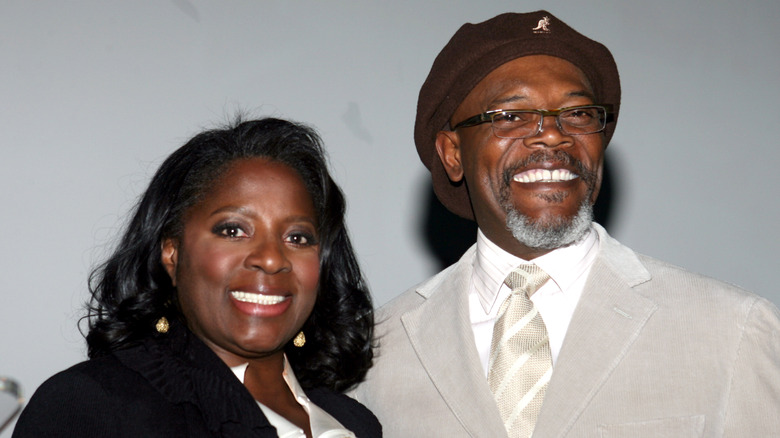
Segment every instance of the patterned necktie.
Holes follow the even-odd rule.
[[[542,319],[529,297],[549,279],[548,275],[536,265],[525,264],[519,266],[507,276],[505,282],[513,291],[501,306],[496,321],[492,338],[488,381],[495,398],[510,438],[529,437],[533,432],[552,371],[552,362],[547,331]]]

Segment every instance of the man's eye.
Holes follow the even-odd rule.
[[[568,120],[572,120],[589,121],[597,117],[597,111],[592,109],[577,109],[564,113],[564,117]]]
[[[494,116],[494,122],[503,123],[526,123],[532,119],[532,113],[511,113],[507,112],[505,113],[499,113]]]

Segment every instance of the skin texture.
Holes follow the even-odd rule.
[[[583,203],[594,203],[601,184],[605,144],[603,134],[567,135],[561,133],[552,117],[545,117],[541,131],[537,135],[521,139],[505,139],[494,136],[490,123],[438,133],[436,141],[437,151],[450,179],[455,182],[465,179],[477,223],[486,237],[513,255],[529,260],[550,252],[553,248],[532,248],[518,241],[506,225],[507,212],[512,208],[538,226],[543,228],[564,225],[573,219]],[[534,55],[515,59],[495,69],[474,87],[455,112],[451,120],[451,126],[476,114],[497,109],[553,109],[595,103],[593,90],[583,72],[568,61],[545,55]],[[512,180],[513,176],[529,169],[565,169],[579,176],[569,181],[522,183]]]
[[[256,399],[308,431],[308,418],[300,405],[294,399],[282,377],[284,347],[298,332],[311,313],[316,300],[319,275],[319,250],[315,207],[299,175],[287,165],[254,157],[232,163],[200,202],[186,211],[182,236],[177,239],[166,239],[162,246],[163,263],[177,289],[181,308],[190,329],[201,339],[229,366],[250,362],[245,377],[245,385]],[[280,304],[268,305],[240,303],[232,294],[232,290],[285,298]]]

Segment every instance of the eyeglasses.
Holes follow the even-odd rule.
[[[541,130],[545,116],[555,117],[557,126],[561,133],[568,135],[583,135],[601,132],[605,127],[612,110],[612,105],[604,104],[597,104],[562,108],[551,110],[492,110],[469,118],[455,125],[453,129],[475,126],[487,122],[491,122],[494,135],[500,138],[519,139],[537,135]]]

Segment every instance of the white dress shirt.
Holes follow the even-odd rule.
[[[472,279],[469,288],[469,312],[476,345],[486,376],[488,372],[488,363],[494,324],[501,304],[512,291],[503,282],[506,277],[514,268],[523,263],[534,263],[546,272],[551,278],[532,295],[531,299],[541,315],[548,332],[553,364],[556,362],[569,324],[575,308],[583,291],[585,283],[598,251],[599,243],[597,234],[592,228],[585,237],[576,244],[558,249],[530,261],[523,260],[505,251],[492,242],[478,229],[477,248]]]
[[[355,434],[347,429],[328,413],[309,400],[296,378],[285,355],[283,377],[297,401],[308,414],[312,436],[316,438],[355,438]],[[257,402],[270,424],[276,428],[279,438],[306,438],[305,432],[285,418],[275,412],[261,403]],[[248,362],[231,368],[231,369],[243,385]]]

